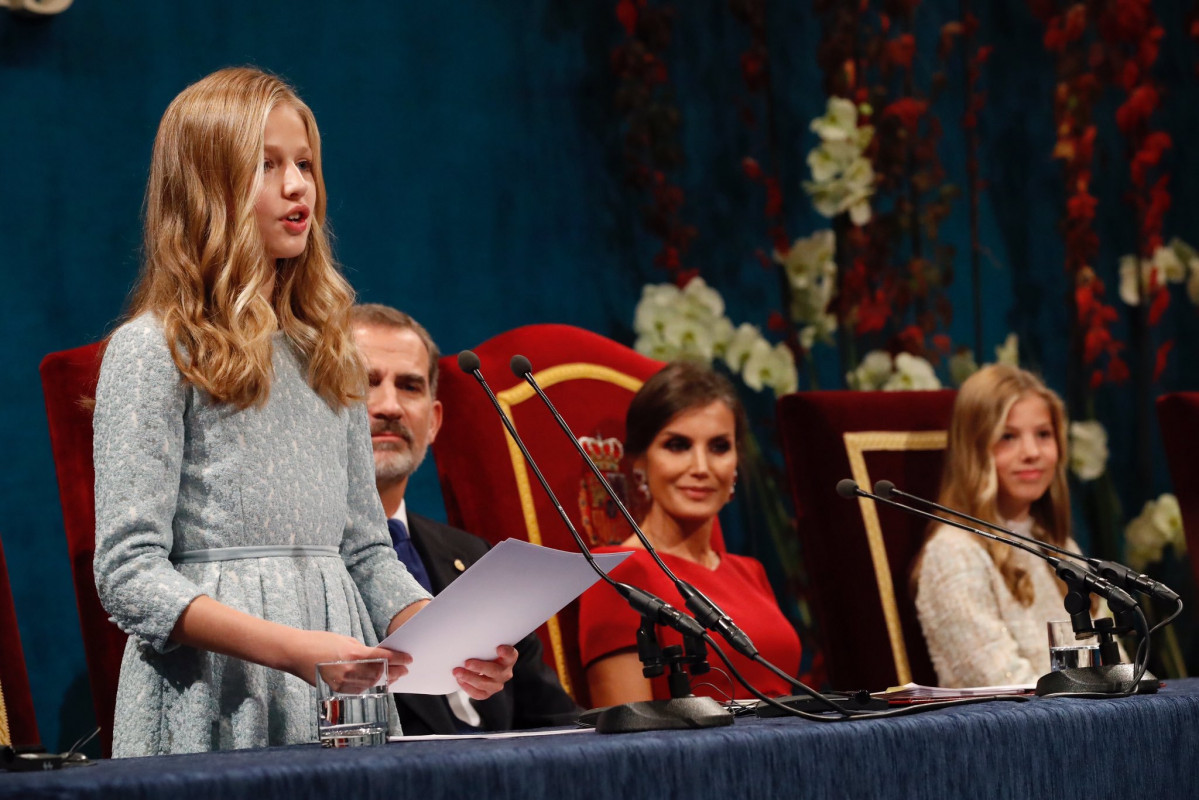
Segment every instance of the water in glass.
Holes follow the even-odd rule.
[[[1100,662],[1098,645],[1092,646],[1056,647],[1050,647],[1051,671],[1084,667],[1098,666]]]
[[[390,699],[385,687],[378,687],[381,691],[364,694],[337,694],[318,701],[318,717],[319,739],[322,747],[347,747],[385,744],[388,727],[388,703]]]

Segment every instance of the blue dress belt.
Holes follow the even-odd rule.
[[[170,554],[170,561],[175,564],[197,563],[271,557],[341,557],[340,550],[337,546],[315,545],[266,545],[262,546],[242,546],[193,550]]]

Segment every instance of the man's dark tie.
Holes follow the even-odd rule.
[[[427,571],[412,541],[406,526],[399,518],[388,518],[388,526],[394,548],[399,558],[405,565],[414,578],[428,591],[432,593],[431,582]]]

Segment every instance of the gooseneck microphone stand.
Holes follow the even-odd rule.
[[[642,656],[643,666],[657,670],[659,662],[650,640],[654,624],[667,625],[682,633],[686,644],[681,657],[666,647],[662,652],[662,666],[680,667],[670,677],[672,693],[679,694],[689,686],[679,674],[684,664],[689,664],[694,676],[708,669],[703,653],[704,642],[718,655],[735,679],[763,704],[771,707],[781,714],[823,723],[832,723],[912,715],[943,708],[997,701],[1023,702],[1029,699],[1018,694],[924,703],[880,711],[844,707],[790,676],[762,657],[750,643],[755,661],[782,677],[837,716],[806,711],[763,694],[747,680],[699,622],[645,591],[613,580],[595,562],[588,548],[566,514],[479,370],[480,361],[474,353],[464,350],[458,357],[459,367],[477,380],[487,393],[502,421],[589,564],[641,615],[647,650]],[[733,717],[711,698],[689,696],[663,701],[645,701],[595,710],[597,731],[606,733],[627,731],[705,727],[731,724]],[[748,647],[745,643],[735,644],[741,637],[748,640],[719,609],[715,609],[714,627],[736,648]],[[601,483],[645,542],[644,535],[600,473]],[[574,435],[555,411],[555,416],[577,446]],[[521,358],[522,365],[531,376],[527,359]],[[539,388],[535,386],[543,401],[552,406]],[[582,456],[599,472],[583,451]]]
[[[1135,591],[1148,597],[1179,604],[1176,611],[1167,622],[1181,612],[1182,604],[1179,595],[1167,586],[1120,563],[1081,555],[1010,529],[901,490],[888,480],[880,480],[875,483],[874,490],[877,495],[887,499],[901,497],[986,527],[1012,538],[1019,539],[1041,548],[1087,563],[1096,574],[1130,592]]]
[[[1136,601],[1123,589],[1087,569],[1047,554],[1038,548],[1044,543],[1034,540],[1030,546],[1026,537],[1018,534],[1013,539],[997,535],[892,500],[886,495],[895,493],[893,484],[881,486],[886,491],[874,494],[861,489],[855,481],[846,478],[837,484],[837,493],[845,498],[865,497],[915,515],[970,532],[976,535],[1020,549],[1046,561],[1068,588],[1064,603],[1075,633],[1093,637],[1097,631],[1090,618],[1090,594],[1094,593],[1106,599],[1118,619],[1130,621],[1127,630],[1136,630],[1141,636],[1137,664],[1113,663],[1095,667],[1074,668],[1047,673],[1038,680],[1036,693],[1041,696],[1068,694],[1072,696],[1097,697],[1126,696],[1130,694],[1156,692],[1158,684],[1156,678],[1145,676],[1149,652],[1149,631],[1144,615]],[[1119,661],[1119,651],[1113,636],[1122,629],[1108,622],[1101,626],[1098,632],[1106,647],[1106,656]],[[1082,556],[1051,546],[1068,557],[1086,562]]]
[[[694,587],[676,576],[663,561],[603,474],[583,449],[572,431],[533,376],[531,362],[521,354],[511,358],[510,366],[515,376],[526,381],[535,391],[550,411],[557,423],[561,427],[622,514],[639,540],[660,568],[675,585],[688,608],[705,628],[720,633],[732,647],[751,660],[758,656],[758,651],[748,636],[713,602]]]
[[[482,374],[478,356],[468,350],[460,352],[458,359],[459,368],[476,379],[486,392],[504,425],[590,566],[625,599],[643,620],[637,634],[638,650],[645,677],[657,677],[669,668],[668,682],[672,693],[672,699],[631,702],[598,710],[595,729],[601,733],[613,733],[655,730],[706,728],[733,724],[733,716],[711,698],[694,696],[684,667],[690,665],[695,675],[708,670],[704,641],[708,638],[705,629],[692,617],[682,613],[648,592],[613,579],[599,566],[560,503]],[[685,648],[673,647],[659,648],[655,632],[655,624],[668,625],[684,636]]]
[[[1052,694],[1075,692],[1109,692],[1113,680],[1121,681],[1130,665],[1123,664],[1116,635],[1137,631],[1137,621],[1132,611],[1112,606],[1113,617],[1091,621],[1089,602],[1082,603],[1067,593],[1065,601],[1075,633],[1082,636],[1098,635],[1100,658],[1103,666],[1124,666],[1119,675],[1111,675],[1111,671],[1096,667],[1072,668],[1055,671],[1044,676],[1038,683],[1038,694]],[[1043,551],[1048,550],[1087,564],[1093,573],[1129,592],[1136,592],[1148,598],[1175,602],[1175,610],[1147,633],[1143,641],[1146,647],[1153,632],[1173,621],[1182,612],[1183,604],[1179,595],[1167,586],[1120,563],[1082,555],[898,489],[891,481],[881,480],[875,483],[875,493],[886,500],[898,496],[984,526],[1012,538],[1027,542]],[[1156,677],[1146,671],[1138,684],[1138,693],[1148,693],[1156,690],[1158,683]],[[1077,614],[1070,608],[1081,608]]]
[[[532,364],[524,355],[514,355],[510,361],[510,368],[515,376],[526,381],[538,395],[622,515],[643,546],[666,576],[674,583],[687,608],[706,629],[716,632],[739,653],[773,672],[829,710],[848,716],[855,713],[855,709],[847,709],[802,683],[762,657],[752,641],[719,606],[692,585],[676,576],[665,563],[602,472],[587,454],[568,425],[532,374]]]

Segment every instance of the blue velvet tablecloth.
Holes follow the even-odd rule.
[[[35,774],[0,773],[0,798],[247,798],[351,798],[355,800],[410,798],[618,798],[941,797],[968,796],[980,798],[1107,797],[1167,798],[1199,796],[1199,678],[1175,681],[1155,695],[1109,700],[1043,700],[975,705],[894,719],[825,724],[792,719],[739,719],[734,726],[709,730],[612,735],[586,734],[518,739],[396,743],[374,748],[323,750],[316,745],[195,755],[105,761],[90,767]]]

